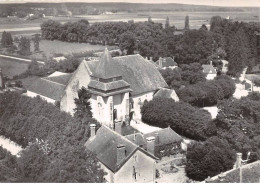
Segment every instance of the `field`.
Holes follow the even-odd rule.
[[[11,21],[6,18],[0,18],[0,33],[5,30],[10,32],[14,35],[28,34],[33,33],[40,33],[40,24],[49,19],[58,21],[62,23],[70,21],[73,22],[82,19],[86,19],[92,24],[96,22],[118,21],[122,21],[126,22],[130,20],[134,20],[135,22],[146,21],[150,15],[154,22],[165,24],[165,20],[167,16],[169,17],[170,25],[175,25],[178,29],[182,29],[184,26],[184,20],[186,15],[188,15],[190,19],[190,29],[196,29],[200,28],[202,24],[209,26],[210,24],[210,20],[212,16],[220,16],[224,18],[230,17],[232,19],[236,21],[240,21],[251,22],[249,21],[259,22],[260,18],[260,12],[248,12],[250,11],[238,12],[233,11],[227,12],[199,12],[175,11],[170,12],[147,12],[131,13],[121,12],[113,14],[89,15],[85,15],[77,16],[69,18],[65,17],[48,17],[31,21],[22,19],[16,19]]]
[[[28,63],[23,62],[12,59],[9,59],[0,57],[0,68],[2,68],[2,71],[4,76],[13,77],[15,75],[21,74],[21,73],[26,71],[28,66]]]
[[[44,51],[42,52],[45,53],[47,57],[50,57],[54,55],[55,54],[62,54],[66,55],[74,53],[78,53],[96,51],[103,51],[105,48],[105,46],[101,45],[93,45],[86,43],[71,43],[67,42],[57,41],[41,40],[40,43],[40,51]],[[33,50],[33,43],[31,44],[32,48],[31,50]],[[110,47],[111,49],[114,47]]]

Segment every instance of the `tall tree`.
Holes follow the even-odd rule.
[[[167,15],[165,26],[165,29],[168,29],[170,27],[169,18]]]
[[[19,52],[23,55],[30,55],[31,51],[30,53],[30,39],[25,37],[22,37],[19,44]]]
[[[91,95],[84,86],[78,92],[78,98],[75,99],[75,101],[76,107],[74,111],[75,111],[74,115],[77,119],[78,118],[82,119],[83,122],[86,122],[84,121],[87,117],[87,119],[92,118],[91,104],[90,101]]]
[[[127,55],[129,55],[133,54],[135,49],[136,49],[136,44],[138,45],[141,43],[136,43],[136,39],[133,33],[130,32],[126,32],[120,36],[119,43],[120,43],[119,46],[122,51],[126,50],[127,51]]]
[[[34,44],[34,51],[37,52],[41,49],[39,49],[39,45],[40,39],[39,34],[35,34],[35,36],[33,40]]]
[[[184,29],[187,30],[189,30],[189,16],[186,16],[185,19],[185,25]]]

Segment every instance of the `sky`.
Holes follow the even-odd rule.
[[[203,5],[222,6],[243,6],[256,7],[260,7],[260,0],[0,0],[1,3],[13,3],[32,2],[56,2],[54,1],[63,2],[69,2],[73,1],[80,2],[121,2],[140,3],[173,3],[188,4]]]

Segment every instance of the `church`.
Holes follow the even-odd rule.
[[[93,116],[99,122],[108,126],[112,126],[114,119],[125,121],[129,119],[129,117],[141,118],[140,108],[141,108],[145,100],[150,101],[158,90],[159,90],[168,86],[154,64],[144,58],[138,54],[134,55],[122,56],[112,58],[108,50],[106,49],[99,59],[89,61],[83,60],[77,69],[73,74],[63,74],[50,77],[41,78],[33,83],[28,89],[27,95],[32,96],[38,95],[47,100],[52,102],[56,101],[60,101],[60,109],[73,115],[75,106],[74,100],[78,95],[78,90],[85,86],[91,94],[91,100],[90,98]]]

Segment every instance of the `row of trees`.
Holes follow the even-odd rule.
[[[229,62],[229,70],[228,74],[234,76],[238,76],[242,71],[245,66],[249,66],[249,70],[255,65],[260,62],[259,59],[259,47],[257,43],[258,41],[257,35],[260,31],[260,25],[257,23],[234,22],[217,16],[213,16],[211,20],[211,24],[210,31],[220,36],[221,36],[221,41],[223,48],[227,54],[227,59]]]
[[[14,178],[18,182],[103,182],[104,173],[98,164],[97,160],[93,154],[85,149],[84,144],[87,140],[89,136],[89,123],[98,123],[89,116],[84,117],[84,119],[79,117],[75,118],[66,113],[61,111],[53,105],[43,101],[40,97],[33,98],[25,97],[13,92],[7,92],[0,95],[0,134],[7,137],[26,148],[22,151],[20,157],[13,161],[8,162],[15,167],[13,170],[19,177]],[[5,180],[10,181],[14,180]]]
[[[220,75],[216,79],[197,83],[198,84],[189,85],[176,91],[177,94],[180,99],[191,104],[191,105],[201,107],[216,105],[219,100],[227,99],[233,95],[236,89],[234,81],[229,77],[224,75]]]

